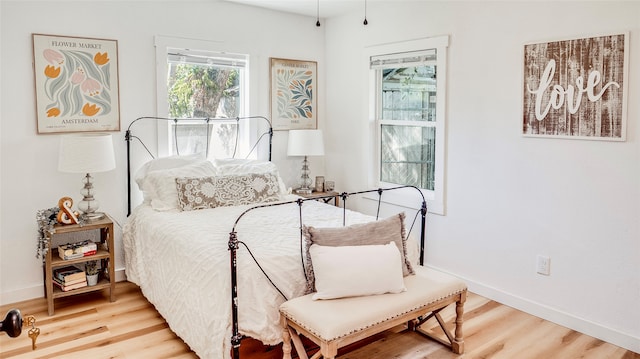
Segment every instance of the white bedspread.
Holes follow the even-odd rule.
[[[172,329],[202,358],[230,358],[232,326],[231,319],[229,234],[237,217],[250,206],[226,207],[186,212],[159,212],[144,204],[135,209],[124,227],[123,234],[127,278],[141,287],[143,293],[167,321]],[[295,203],[250,211],[242,218],[236,228],[238,239],[247,245],[274,282],[289,299],[302,295],[306,286],[300,252],[299,206]],[[272,286],[256,266],[242,245],[238,251],[238,284],[239,326],[241,334],[250,336],[272,346],[282,341],[278,307],[285,300]],[[342,209],[314,201],[304,201],[303,220],[305,224],[319,227],[342,226]],[[348,210],[347,225],[369,221],[374,218]],[[409,256],[415,264],[417,254],[416,244],[409,247]]]

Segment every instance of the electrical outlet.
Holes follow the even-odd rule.
[[[550,275],[550,258],[547,256],[538,255],[537,257],[536,270],[538,274],[546,275]]]

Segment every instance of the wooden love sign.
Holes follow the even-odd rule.
[[[523,135],[528,136],[561,137],[591,139],[600,139],[624,141],[626,129],[626,85],[628,61],[628,40],[625,34],[614,35],[525,45],[524,54],[523,125]]]

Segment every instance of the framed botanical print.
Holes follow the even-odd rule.
[[[111,40],[65,36],[33,34],[33,57],[35,77],[37,128],[39,134],[69,132],[120,131],[118,69],[118,49],[116,40]]]
[[[317,61],[306,61],[270,58],[271,102],[271,116],[273,130],[308,129],[317,129]]]

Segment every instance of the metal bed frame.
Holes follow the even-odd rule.
[[[299,205],[300,229],[300,239],[301,261],[303,261],[302,247],[303,225],[302,206],[304,202],[322,199],[330,199],[335,196],[332,195],[310,198],[301,198],[291,201],[269,203],[252,207],[246,210],[238,216],[230,233],[228,245],[230,252],[231,280],[232,327],[232,333],[231,342],[233,350],[232,359],[240,359],[240,347],[242,336],[239,332],[237,277],[237,252],[242,244],[249,252],[254,261],[265,276],[281,295],[287,300],[289,299],[280,291],[255,259],[247,245],[238,239],[236,227],[245,214],[255,210],[270,207],[285,205],[295,203]],[[410,233],[418,213],[421,215],[421,224],[419,258],[419,264],[423,266],[424,260],[424,250],[426,231],[426,219],[427,209],[426,200],[420,189],[414,186],[400,186],[389,188],[382,188],[348,193],[346,192],[341,193],[343,214],[343,227],[346,222],[346,205],[348,196],[378,192],[378,203],[376,216],[376,220],[378,219],[383,192],[408,188],[412,188],[418,191],[422,199],[421,207],[417,212],[411,227],[407,233],[408,237]]]
[[[300,221],[300,239],[301,261],[303,261],[303,252],[302,248],[303,228],[302,206],[304,202],[312,200],[326,200],[334,198],[334,194],[312,198],[301,198],[291,201],[269,203],[255,206],[246,210],[238,216],[229,235],[228,248],[230,252],[231,284],[232,328],[232,335],[231,339],[233,359],[240,359],[240,347],[242,336],[239,332],[238,303],[238,296],[237,283],[238,279],[237,266],[237,252],[242,244],[247,250],[256,264],[276,290],[287,300],[286,296],[275,285],[257,261],[246,244],[238,239],[236,228],[241,219],[249,212],[264,208],[296,203],[299,207]],[[198,120],[208,124],[212,122],[224,122],[257,119],[261,119],[267,122],[269,126],[265,134],[269,134],[269,145],[268,158],[271,162],[273,130],[270,122],[265,116],[247,116],[249,117],[225,118],[202,118],[176,119],[160,117],[140,117],[130,123],[124,136],[127,143],[127,185],[128,207],[127,218],[131,213],[131,142],[134,138],[141,142],[142,146],[153,156],[140,139],[132,134],[131,129],[134,124],[140,120],[171,121],[177,125],[181,121],[190,120],[188,121]],[[422,202],[421,207],[417,212],[409,231],[406,232],[408,237],[419,214],[421,215],[421,228],[419,242],[419,264],[424,265],[424,251],[426,231],[426,223],[427,207],[426,200],[421,190],[414,186],[398,186],[389,188],[382,188],[348,193],[344,192],[339,195],[342,199],[343,219],[343,226],[346,222],[347,198],[351,196],[370,193],[378,193],[376,220],[378,220],[383,192],[409,188],[413,188],[420,194]],[[261,141],[264,134],[259,136],[254,147]]]
[[[206,125],[214,123],[228,123],[235,121],[238,126],[240,121],[245,121],[255,119],[264,120],[268,125],[268,131],[259,136],[252,150],[258,145],[265,134],[269,134],[268,153],[268,160],[271,161],[272,148],[273,130],[271,123],[266,117],[260,116],[249,116],[230,118],[172,118],[149,116],[137,118],[129,124],[125,133],[125,140],[127,143],[127,148],[126,152],[127,156],[127,195],[128,199],[127,218],[131,213],[132,208],[131,197],[131,142],[133,139],[137,139],[147,151],[152,158],[155,158],[139,137],[133,135],[131,129],[136,122],[143,120],[148,120],[172,122],[177,125],[188,120],[190,125],[192,121],[201,121]],[[208,143],[207,145],[207,152],[208,150]]]

